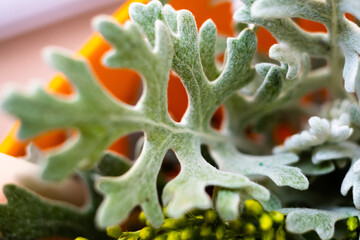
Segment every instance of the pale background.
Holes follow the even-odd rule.
[[[121,4],[123,0],[43,0],[0,0],[0,99],[4,96],[9,89],[18,88],[27,88],[30,81],[39,81],[44,84],[50,81],[54,73],[52,69],[46,65],[41,56],[41,50],[45,47],[51,45],[61,46],[74,51],[80,48],[92,33],[91,24],[91,19],[98,14],[110,14],[116,10]],[[0,142],[5,137],[15,120],[1,110],[0,113]]]

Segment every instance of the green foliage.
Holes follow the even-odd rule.
[[[246,7],[236,12],[234,18],[238,21],[255,24],[263,26],[271,32],[278,41],[279,45],[274,45],[272,48],[282,49],[286,54],[279,53],[284,58],[288,58],[291,64],[299,53],[305,52],[311,56],[317,56],[330,57],[337,50],[333,49],[340,47],[345,56],[345,62],[343,74],[345,81],[345,89],[349,92],[355,92],[355,84],[357,76],[359,61],[358,57],[360,46],[355,39],[359,38],[360,30],[358,26],[344,17],[346,11],[358,16],[359,10],[353,7],[352,1],[322,1],[308,0],[302,1],[270,0],[259,0],[255,1],[249,0],[245,0]],[[329,37],[324,34],[315,33],[311,34],[299,28],[291,19],[296,17],[315,21],[325,25],[329,33]],[[292,67],[287,74],[293,76]],[[288,54],[287,48],[292,50],[292,54]],[[274,59],[279,60],[276,53]],[[270,57],[272,51],[279,52],[276,50],[270,50]],[[290,55],[290,58],[286,57]]]
[[[250,24],[235,37],[225,40],[218,36],[215,24],[209,19],[198,29],[193,15],[187,10],[176,11],[170,6],[155,0],[147,4],[132,3],[129,12],[131,20],[121,26],[113,19],[102,15],[94,20],[94,27],[113,48],[103,57],[103,65],[112,68],[129,68],[141,75],[143,82],[143,94],[135,106],[128,105],[113,98],[99,83],[86,61],[63,50],[51,49],[46,52],[47,61],[56,69],[64,73],[74,86],[75,94],[68,98],[52,95],[39,88],[30,94],[12,93],[4,100],[3,107],[21,120],[20,137],[29,138],[52,129],[69,129],[77,131],[76,137],[69,138],[65,145],[47,153],[45,162],[33,157],[29,161],[44,164],[42,177],[47,180],[60,181],[80,170],[86,170],[95,180],[95,188],[105,197],[96,212],[96,225],[107,229],[110,236],[117,238],[122,234],[122,239],[228,239],[232,238],[255,239],[287,239],[299,237],[329,239],[335,235],[335,223],[348,218],[348,240],[358,237],[358,209],[336,207],[352,205],[360,209],[360,133],[360,106],[353,93],[358,93],[360,88],[359,76],[360,28],[344,17],[346,11],[360,18],[360,6],[356,1],[344,0],[242,0],[244,6],[236,11],[234,18],[242,24]],[[11,216],[21,219],[18,210],[28,215],[28,219],[36,219],[36,212],[29,211],[31,204],[36,203],[37,209],[60,221],[55,227],[47,226],[41,231],[30,232],[38,227],[19,220],[16,224],[7,224],[0,232],[7,237],[12,231],[15,236],[40,237],[54,232],[63,235],[80,231],[77,225],[64,226],[66,217],[92,230],[94,210],[81,212],[45,201],[26,191],[9,185],[5,190],[9,203],[0,207],[7,213],[0,220],[4,221]],[[170,71],[174,71],[180,78],[186,90],[189,103],[181,122],[176,122],[170,117],[167,107],[167,90]],[[105,151],[117,138],[138,132],[144,133],[144,141],[139,155],[134,161]],[[255,33],[258,25],[264,27],[272,33],[278,42],[269,49],[269,57],[276,61],[264,61],[256,53],[257,40]],[[282,145],[274,148],[272,137],[274,126],[286,121],[302,129],[304,118],[309,118],[308,127],[286,139]],[[169,150],[173,151],[181,166],[180,173],[162,188],[157,181],[165,178],[161,169],[164,157]],[[310,92],[326,86],[330,92],[329,103],[322,106],[298,106],[299,99]],[[125,220],[138,205],[142,208],[141,220],[149,226],[138,231],[122,233],[117,224]],[[344,178],[339,191],[345,196],[352,187],[352,200],[338,196],[321,196],[323,186],[316,186],[317,181],[333,177],[334,184],[340,176]],[[324,24],[328,33],[309,33],[297,26],[293,18],[303,18]],[[221,130],[214,129],[211,124],[215,112],[222,105],[225,117]],[[222,67],[216,60],[220,48],[225,50],[225,60]],[[261,132],[262,138],[255,142],[249,138],[252,129]],[[314,57],[327,60],[327,65],[320,67],[314,66]],[[317,209],[286,207],[303,206],[311,201]],[[214,186],[212,195],[205,192],[208,186]],[[167,208],[165,221],[160,201]],[[82,235],[86,237],[94,233],[86,229]],[[345,81],[343,88],[341,72]]]
[[[117,176],[122,175],[128,171],[131,167],[132,164],[130,160],[123,156],[109,151],[110,152],[106,152],[100,161],[97,166],[97,171],[100,175],[105,176]]]
[[[245,206],[247,206],[239,217],[230,221],[222,221],[221,219],[214,210],[201,211],[197,210],[187,213],[182,218],[178,219],[165,218],[164,223],[160,228],[154,228],[150,226],[147,226],[138,231],[130,232],[124,232],[119,239],[123,240],[134,239],[183,239],[187,240],[198,239],[264,239],[265,236],[271,234],[274,236],[275,232],[278,236],[277,240],[283,240],[288,239],[284,230],[284,215],[279,212],[265,212],[261,209],[260,214],[254,214],[253,209],[249,209],[250,204],[252,207],[256,202],[252,200],[245,202]],[[279,217],[274,217],[281,215],[282,219],[278,221]],[[151,234],[152,238],[146,238]],[[261,204],[257,203],[261,207]]]
[[[340,220],[347,219],[354,216],[359,217],[359,211],[355,209],[349,208],[340,208],[338,209],[334,209],[330,211],[319,210],[311,209],[284,209],[281,211],[287,214],[286,221],[287,230],[294,233],[301,234],[313,230],[318,234],[321,239],[331,239],[335,231],[335,223]]]
[[[273,151],[278,152],[288,152],[286,151],[299,152],[314,147],[320,146],[329,143],[337,143],[346,141],[353,133],[353,128],[350,127],[351,121],[349,113],[349,107],[350,103],[348,101],[344,101],[338,106],[334,106],[329,112],[329,119],[316,117],[311,117],[308,122],[309,124],[309,130],[305,130],[298,134],[296,134],[287,139],[283,145],[283,146],[278,147]]]
[[[210,146],[224,145],[237,152],[232,138],[216,131],[210,127],[210,119],[217,108],[233,93],[247,84],[254,77],[254,70],[249,66],[257,45],[254,33],[249,28],[242,31],[238,37],[227,39],[227,59],[223,69],[219,75],[213,63],[214,59],[216,28],[210,20],[202,26],[198,35],[194,18],[190,12],[184,10],[176,12],[168,5],[163,8],[159,2],[155,1],[147,5],[133,4],[130,8],[130,15],[133,23],[128,22],[123,28],[106,17],[97,18],[94,22],[94,26],[115,49],[105,57],[104,64],[110,67],[134,69],[143,76],[145,85],[143,96],[135,107],[116,101],[109,96],[96,81],[85,61],[81,59],[75,59],[65,52],[52,50],[48,52],[47,59],[55,68],[64,72],[74,85],[77,91],[75,96],[70,100],[64,100],[48,94],[40,89],[30,95],[12,94],[4,103],[5,109],[23,119],[19,136],[28,137],[53,128],[74,128],[78,130],[79,137],[70,141],[67,145],[48,157],[42,177],[51,180],[61,180],[79,168],[89,168],[96,164],[105,149],[117,138],[132,132],[141,131],[145,132],[145,142],[141,153],[132,168],[122,176],[100,178],[97,183],[97,188],[106,196],[98,211],[97,220],[98,224],[103,227],[115,224],[125,219],[135,206],[140,205],[153,226],[160,226],[163,220],[156,189],[156,180],[163,157],[168,149],[173,149],[182,166],[180,174],[166,185],[162,197],[164,204],[168,205],[168,215],[177,217],[194,208],[206,209],[213,205],[205,192],[205,186],[213,185],[243,191],[247,195],[263,201],[269,200],[269,191],[245,177],[254,173],[268,175],[262,169],[272,165],[272,161],[266,160],[266,167],[259,166],[255,172],[245,169],[230,173],[229,169],[219,170],[207,163],[200,153],[200,144],[206,144]],[[166,89],[170,68],[180,76],[189,96],[189,107],[181,123],[174,122],[168,115],[166,100]],[[307,187],[307,178],[293,167],[281,167],[270,175],[276,183],[302,189]],[[258,92],[255,101],[272,100],[278,93],[277,87],[282,76],[278,67],[272,67]],[[296,174],[295,181],[283,176],[292,172]],[[288,164],[297,161],[296,156],[281,164]],[[280,167],[279,163],[275,163],[274,169]],[[210,54],[203,54],[208,47]],[[148,41],[143,38],[144,34]]]
[[[309,234],[303,238],[298,238],[296,234],[302,234],[310,231],[314,231],[319,235],[320,239],[329,239],[334,235],[336,221],[346,220],[347,230],[342,234],[344,239],[355,239],[359,237],[358,230],[359,230],[358,217],[359,211],[352,208],[337,208],[330,211],[309,209],[297,209],[283,208],[281,212],[275,211],[268,212],[263,210],[258,202],[249,199],[245,204],[245,208],[241,215],[236,219],[232,221],[222,221],[220,217],[212,210],[202,211],[194,211],[187,213],[182,219],[170,219],[166,218],[162,227],[155,229],[148,225],[139,231],[129,232],[125,232],[118,238],[122,240],[135,239],[148,239],[144,235],[148,233],[157,234],[151,239],[263,239],[273,239],[277,240],[294,239],[318,239],[316,236]],[[207,216],[209,215],[213,216],[210,222]],[[286,232],[284,227],[288,225]],[[287,214],[285,219],[283,213]]]
[[[9,203],[0,206],[0,225],[1,239],[16,240],[20,239],[31,240],[53,236],[60,236],[74,238],[78,236],[85,236],[91,239],[106,239],[106,234],[97,230],[93,221],[95,210],[90,206],[84,209],[78,209],[72,206],[49,201],[41,198],[35,194],[14,185],[6,185],[3,190],[8,202]]]

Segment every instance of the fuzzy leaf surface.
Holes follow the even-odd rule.
[[[353,132],[353,128],[349,127],[351,123],[349,114],[344,113],[337,119],[332,119],[330,122],[328,119],[316,117],[312,117],[308,120],[309,126],[309,130],[305,130],[300,133],[293,135],[286,140],[283,145],[275,148],[274,151],[277,152],[288,152],[286,151],[299,152],[311,148],[311,147],[320,146],[325,143],[333,143],[346,141],[350,137]]]
[[[326,174],[332,172],[335,168],[332,160],[336,160],[340,167],[347,159],[351,159],[351,166],[343,180],[341,187],[341,194],[345,196],[352,187],[353,201],[356,208],[360,208],[360,187],[359,183],[360,177],[360,173],[357,167],[360,156],[360,149],[358,145],[349,141],[349,138],[354,130],[351,126],[351,103],[346,100],[344,101],[335,101],[333,105],[329,108],[326,115],[329,119],[325,118],[313,117],[309,118],[309,130],[305,130],[286,139],[283,145],[275,148],[273,152],[292,152],[299,153],[308,151],[312,152],[311,161],[304,160],[297,164],[296,166],[303,170],[304,174],[315,176]]]
[[[287,215],[286,220],[286,229],[290,232],[298,234],[302,234],[314,230],[322,240],[327,240],[332,238],[334,234],[335,230],[335,222],[354,216],[359,217],[360,212],[356,209],[352,208],[341,208],[328,210],[323,210],[295,208],[291,209],[292,208],[287,209],[285,208],[280,211]]]
[[[345,196],[352,187],[352,192],[354,204],[356,208],[360,209],[360,173],[359,168],[360,160],[359,162],[360,156],[360,148],[356,144],[348,142],[344,142],[334,145],[327,145],[319,147],[314,153],[313,162],[320,162],[347,158],[351,159],[351,166],[345,176],[341,186],[341,194]]]
[[[120,176],[103,176],[96,183],[97,189],[105,195],[97,214],[97,223],[101,227],[117,224],[125,219],[134,207],[139,206],[143,209],[150,223],[155,227],[160,227],[164,219],[156,188],[156,181],[164,155],[170,148],[174,151],[181,165],[181,173],[164,187],[162,199],[170,216],[177,217],[194,208],[204,209],[212,207],[210,198],[205,191],[205,187],[213,185],[245,192],[249,196],[266,202],[270,197],[269,190],[253,182],[240,171],[235,173],[217,169],[210,165],[203,157],[200,150],[201,145],[215,146],[220,143],[232,146],[236,141],[224,132],[216,132],[210,125],[211,118],[218,107],[236,91],[246,85],[253,79],[255,72],[251,66],[251,62],[256,49],[256,38],[254,32],[247,28],[236,37],[227,39],[227,57],[222,71],[215,69],[212,63],[214,55],[214,25],[208,20],[198,33],[194,17],[190,12],[184,10],[176,11],[167,5],[163,7],[159,1],[152,1],[148,5],[132,4],[129,12],[132,21],[120,26],[109,17],[99,17],[94,22],[95,27],[114,48],[104,57],[104,65],[113,68],[131,68],[142,76],[144,87],[143,93],[136,106],[131,106],[113,99],[100,85],[86,62],[61,51],[49,51],[48,58],[51,64],[57,69],[65,73],[76,89],[76,95],[69,99],[64,99],[51,95],[40,89],[29,95],[15,93],[9,96],[3,105],[7,110],[21,119],[22,123],[20,133],[21,137],[30,137],[54,128],[76,129],[78,133],[76,137],[67,141],[66,145],[49,154],[43,173],[44,178],[52,180],[63,180],[77,169],[93,167],[99,162],[104,151],[118,138],[130,133],[142,131],[144,135],[144,143],[141,153],[129,170]],[[184,117],[180,123],[173,121],[167,112],[167,87],[170,70],[176,71],[188,93],[189,105]],[[259,90],[260,95],[274,98],[280,93],[269,83]],[[268,81],[279,84],[280,73],[274,68],[269,75]],[[205,48],[209,48],[209,54],[205,54]],[[204,68],[212,70],[204,72]]]
[[[30,240],[49,237],[53,236],[74,238],[80,236],[88,237],[88,239],[107,239],[106,234],[96,230],[93,218],[95,213],[94,209],[89,208],[85,209],[78,209],[69,205],[52,202],[41,198],[37,195],[15,185],[6,185],[3,190],[7,200],[7,204],[0,205],[0,231],[4,239],[15,240],[19,239]]]
[[[221,170],[245,175],[250,177],[259,175],[269,177],[277,186],[289,186],[296,189],[302,190],[307,189],[309,185],[309,182],[298,167],[287,166],[297,162],[299,158],[294,154],[290,153],[267,156],[252,156],[241,153],[232,146],[222,145],[220,144],[211,149],[210,153]],[[239,213],[239,195],[246,199],[250,196],[260,201],[265,208],[273,210],[280,207],[280,205],[275,197],[271,195],[270,199],[255,198],[258,196],[253,192],[249,191],[251,189],[246,189],[247,192],[237,192],[226,190],[220,190],[218,194],[217,203],[217,209],[221,217],[225,220],[234,220]]]
[[[269,177],[272,180],[279,186],[289,186],[296,189],[303,190],[308,188],[309,183],[307,179],[298,168],[287,166],[298,161],[297,155],[290,153],[267,156],[253,156],[239,153],[235,148],[223,145],[217,145],[211,152],[220,169],[231,172],[237,173],[241,173],[248,176],[255,175],[261,175]]]
[[[294,57],[301,52],[305,52],[312,56],[328,56],[333,48],[340,47],[345,57],[345,63],[343,69],[343,77],[345,80],[345,90],[349,92],[355,92],[355,85],[358,81],[360,44],[355,40],[360,38],[360,27],[343,16],[348,12],[359,17],[359,4],[355,1],[322,1],[310,0],[298,1],[276,0],[258,0],[256,1],[243,1],[246,6],[236,12],[234,18],[238,21],[248,23],[256,24],[264,27],[272,33],[277,40],[279,44],[284,45],[292,50]],[[314,33],[309,33],[300,29],[291,19],[294,18],[303,18],[324,24],[330,34]],[[282,58],[278,56],[274,59],[286,58],[288,54],[282,54]],[[333,61],[339,61],[337,58]],[[291,71],[287,74],[291,75]],[[330,46],[335,44],[337,46]]]

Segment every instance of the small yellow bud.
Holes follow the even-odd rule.
[[[106,228],[107,235],[111,237],[116,239],[120,238],[120,237],[122,234],[122,230],[120,226],[116,225],[112,226]]]
[[[256,227],[251,223],[246,223],[244,227],[244,233],[247,235],[253,235],[256,231]]]
[[[128,240],[138,240],[138,237],[131,236],[131,237],[125,239]]]
[[[203,237],[207,237],[211,235],[212,233],[212,228],[209,226],[203,225],[202,227],[201,225],[200,232],[200,236]]]
[[[272,220],[268,214],[262,214],[260,218],[259,217],[259,221],[260,229],[264,231],[269,231],[267,230],[271,229],[272,225],[273,225],[273,221]]]
[[[207,210],[204,215],[204,218],[205,222],[210,223],[212,223],[216,221],[217,217],[217,215],[215,211],[213,210]]]
[[[345,239],[354,239],[358,238],[358,235],[356,231],[351,231],[353,232],[349,232],[347,235],[347,238]]]
[[[218,227],[217,227],[215,231],[215,235],[217,240],[224,239],[225,233],[225,228],[224,226],[220,226]]]
[[[356,217],[350,217],[347,221],[347,227],[349,231],[353,231],[357,229],[359,225],[358,218]]]
[[[140,222],[144,224],[146,224],[147,219],[145,214],[142,210],[142,212],[140,212],[139,217],[138,217]]]
[[[255,237],[251,236],[246,236],[245,235],[244,240],[255,240]]]
[[[177,228],[176,224],[176,220],[172,219],[165,219],[163,224],[162,227],[162,228],[167,229],[175,229]]]
[[[164,235],[160,235],[158,236],[157,236],[153,239],[156,240],[167,240],[167,237]]]
[[[275,211],[271,211],[269,214],[272,220],[276,223],[280,224],[284,222],[284,214],[283,214],[280,212]]]
[[[169,233],[167,239],[168,240],[182,240],[180,239],[180,235],[177,231],[173,231]]]
[[[166,217],[168,217],[167,212],[167,208],[163,207],[162,211],[163,209],[163,215]]]
[[[181,232],[181,237],[180,235],[181,240],[191,240],[193,237],[193,229],[189,227],[188,227]]]
[[[205,217],[201,215],[197,215],[194,217],[198,220],[203,220],[204,218]]]
[[[263,208],[260,203],[255,200],[251,199],[248,199],[250,200],[245,201],[245,205],[246,213],[250,215],[261,215],[263,212]]]
[[[186,224],[186,218],[184,217],[177,219],[165,219],[162,228],[169,229],[176,229],[184,227]]]
[[[155,234],[154,230],[152,228],[148,227],[143,227],[145,228],[141,229],[139,236],[140,236],[140,239],[145,240],[149,240],[153,239],[153,238]]]
[[[87,239],[82,237],[78,237],[74,240],[89,240]]]
[[[267,231],[262,233],[262,240],[273,240],[274,238],[274,229],[271,228],[271,229]]]
[[[237,219],[235,220],[230,222],[229,224],[230,226],[233,230],[238,232],[239,231],[240,231],[243,224],[239,219]]]
[[[275,240],[286,240],[286,236],[285,232],[282,228],[281,226],[280,229],[279,227],[275,233]]]

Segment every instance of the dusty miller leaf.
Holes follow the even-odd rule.
[[[104,155],[100,161],[97,166],[97,171],[100,175],[107,176],[117,176],[121,175],[125,173],[130,169],[132,164],[129,159],[128,159],[124,156],[118,154],[114,152],[109,151],[104,154]]]
[[[236,191],[226,190],[222,189],[224,190],[219,191],[216,200],[216,209],[218,212],[221,218],[225,221],[231,221],[239,217],[240,200],[240,193]]]
[[[293,135],[286,140],[283,145],[275,148],[274,151],[277,152],[285,152],[289,151],[298,152],[329,142],[341,142],[346,140],[350,137],[354,130],[350,126],[350,117],[348,113],[344,113],[337,119],[333,119],[330,121],[324,118],[315,117],[311,117],[308,122],[309,122],[309,130],[305,130],[298,134]]]
[[[72,81],[77,90],[77,95],[68,100],[57,98],[47,93],[42,89],[38,89],[33,93],[27,96],[16,93],[10,96],[4,104],[4,108],[8,110],[22,119],[21,128],[19,132],[20,137],[28,137],[33,136],[54,128],[76,128],[79,132],[79,136],[67,142],[67,144],[61,151],[57,151],[49,156],[43,172],[43,178],[51,180],[59,180],[64,178],[73,172],[74,168],[88,168],[92,166],[100,159],[103,150],[121,135],[137,129],[134,125],[130,126],[123,119],[116,120],[110,117],[113,115],[127,113],[129,117],[133,116],[127,106],[112,99],[100,86],[93,76],[87,65],[83,60],[70,58],[70,55],[61,52],[51,51],[48,55],[48,59],[52,65],[66,74]],[[114,125],[121,125],[115,132]],[[24,112],[23,107],[28,110]]]
[[[354,216],[359,217],[360,212],[356,209],[350,208],[343,208],[333,209],[328,211],[324,210],[308,209],[300,209],[292,208],[286,209],[279,210],[287,215],[286,220],[286,229],[290,232],[298,234],[302,234],[313,230],[317,233],[322,240],[332,239],[335,231],[335,222]]]
[[[216,203],[215,207],[218,213],[222,220],[227,221],[233,221],[239,217],[241,208],[243,207],[246,200],[256,198],[256,194],[252,193],[249,188],[243,191],[239,191],[226,189],[220,189],[217,194],[216,199]],[[271,194],[270,198],[268,200],[264,200],[260,198],[257,199],[261,204],[266,211],[270,211],[277,210],[281,208],[281,203],[279,199],[275,195]]]
[[[351,105],[349,111],[350,117],[352,122],[355,123],[357,127],[360,127],[360,112],[359,108],[356,104],[352,104],[354,105]]]
[[[283,63],[279,66],[271,63],[260,63],[255,65],[257,73],[265,78],[262,81],[260,77],[249,86],[248,85],[226,100],[225,105],[227,116],[224,126],[224,130],[235,137],[242,136],[247,126],[254,124],[261,118],[282,108],[296,105],[297,101],[303,94],[311,89],[318,84],[323,84],[328,78],[323,79],[318,77],[319,72],[308,75],[310,69],[309,58],[306,54],[302,54],[301,61],[302,68],[299,75],[294,79],[285,79],[289,68],[288,64]],[[242,147],[248,152],[250,148],[246,142],[241,142],[237,147]],[[321,75],[329,71],[321,71]],[[259,153],[256,149],[254,152]]]
[[[95,210],[90,205],[84,209],[79,209],[72,206],[43,199],[37,195],[15,185],[5,185],[3,191],[7,199],[7,204],[0,205],[0,231],[4,239],[15,240],[19,239],[30,240],[55,236],[74,238],[80,236],[86,237],[89,239],[107,239],[106,234],[97,230],[94,224],[94,220]]]
[[[222,145],[218,145],[213,147],[210,151],[211,154],[221,170],[236,173],[240,173],[249,176],[260,175],[269,177],[272,180],[279,186],[289,186],[296,189],[303,190],[308,188],[309,184],[308,180],[301,172],[299,168],[288,166],[287,165],[292,164],[298,161],[298,157],[293,153],[268,156],[253,156],[240,153],[233,146]],[[234,220],[238,215],[240,198],[239,197],[239,193],[227,190],[220,190],[217,199],[217,209],[221,217],[225,220]],[[256,194],[249,192],[241,192],[240,196],[246,198],[246,196],[251,196],[261,202],[265,208],[273,210],[273,208],[280,207],[277,200],[274,196],[267,201],[263,199],[256,198]],[[247,189],[243,191],[250,191]]]
[[[233,147],[225,145],[219,145],[211,149],[211,153],[219,167],[222,170],[236,173],[240,173],[248,176],[255,175],[261,175],[269,177],[272,180],[279,186],[289,186],[301,190],[307,189],[309,184],[307,179],[297,167],[286,166],[298,162],[297,155],[290,153],[266,156],[253,156],[240,153]]]
[[[342,195],[346,195],[350,188],[353,187],[353,199],[355,207],[360,209],[360,186],[358,183],[360,179],[360,174],[356,168],[356,163],[360,157],[359,148],[356,144],[345,141],[352,135],[354,129],[350,127],[351,121],[349,111],[351,105],[350,101],[344,101],[336,101],[326,114],[330,119],[315,117],[310,118],[309,121],[310,129],[294,135],[288,138],[283,145],[274,149],[275,152],[291,152],[312,151],[311,162],[307,161],[304,161],[297,166],[304,170],[304,174],[317,175],[321,175],[332,171],[334,167],[332,160],[337,160],[341,163],[343,163],[344,159],[351,159],[352,163],[342,183],[341,190]]]
[[[132,4],[130,8],[130,16],[134,23],[128,22],[122,27],[110,19],[103,17],[97,18],[94,23],[95,27],[114,48],[106,56],[104,60],[105,65],[115,68],[129,68],[138,72],[144,79],[144,89],[142,97],[134,107],[115,100],[104,90],[93,76],[86,62],[81,59],[74,59],[64,52],[53,51],[48,54],[48,58],[55,68],[64,72],[76,88],[76,95],[70,99],[62,99],[52,96],[40,89],[30,95],[13,94],[5,101],[4,107],[22,120],[21,137],[29,137],[54,128],[69,128],[78,130],[78,137],[67,142],[67,144],[48,157],[43,175],[46,179],[60,180],[70,175],[75,169],[92,167],[98,162],[104,150],[119,137],[134,132],[143,131],[145,140],[141,153],[129,171],[118,177],[102,177],[97,183],[97,187],[104,195],[104,200],[99,209],[96,222],[102,227],[112,225],[124,220],[135,206],[141,206],[151,224],[156,227],[161,226],[163,220],[162,211],[157,195],[156,181],[163,157],[168,149],[173,149],[181,165],[181,173],[166,185],[162,197],[164,204],[168,205],[167,214],[176,218],[193,208],[211,208],[211,201],[205,191],[205,187],[211,185],[246,191],[259,199],[267,200],[270,194],[265,188],[252,182],[244,175],[225,172],[213,167],[203,159],[200,150],[201,144],[213,145],[223,141],[233,145],[231,138],[212,129],[210,123],[212,115],[222,102],[238,89],[242,87],[252,80],[254,72],[250,65],[256,46],[255,34],[249,29],[244,30],[238,37],[227,39],[227,59],[223,70],[217,78],[210,82],[203,70],[200,54],[200,46],[214,46],[212,40],[207,45],[205,37],[213,34],[214,29],[209,21],[202,30],[199,38],[194,18],[190,12],[184,10],[176,12],[168,6],[162,7],[159,1],[152,1],[148,5]],[[189,96],[189,106],[181,123],[173,122],[167,111],[167,85],[170,69],[174,70],[181,78]]]
[[[350,158],[352,162],[350,167],[342,183],[341,188],[341,194],[345,196],[352,187],[352,192],[354,204],[356,208],[360,209],[360,173],[359,169],[360,149],[356,144],[348,142],[343,142],[341,143],[324,145],[317,148],[314,151],[312,159],[313,163],[320,163],[331,160],[335,160],[339,159]]]
[[[309,159],[306,159],[295,164],[294,166],[300,169],[302,173],[308,176],[316,176],[325,175],[334,171],[335,169],[335,165],[330,161],[317,164],[315,164],[310,161],[307,160]]]
[[[347,158],[351,158],[353,155],[357,155],[357,147],[355,144],[347,142],[340,142],[342,143],[330,144],[325,144],[314,149],[313,153],[312,154],[312,162],[315,164],[323,163],[324,162],[330,160]]]
[[[286,78],[291,79],[295,78],[299,74],[301,66],[301,54],[294,54],[286,45],[282,44],[275,44],[270,48],[269,53],[269,57],[289,65],[289,68],[287,73]]]
[[[325,56],[329,54],[330,45],[328,42],[326,35],[321,33],[311,34],[301,29],[287,16],[299,12],[298,1],[265,1],[257,1],[251,0],[247,1],[243,0],[245,6],[235,12],[234,19],[240,22],[259,25],[267,29],[277,39],[278,45],[270,49],[270,57],[290,65],[287,75],[288,78],[294,78],[299,71],[299,67],[301,63],[301,54],[306,53],[312,56]],[[320,18],[325,13],[321,12],[320,14],[313,13],[314,16],[318,16]],[[310,7],[312,7],[309,3],[308,6],[313,11],[318,11]],[[317,7],[315,2],[313,7]],[[279,5],[279,7],[273,7]]]
[[[329,6],[328,6],[322,1],[307,0],[303,1],[281,0],[256,0],[251,7],[251,15],[255,17],[264,18],[280,18],[295,17],[299,17],[307,19],[312,19],[319,22],[326,23],[327,21],[327,16],[331,10]]]
[[[358,19],[360,19],[360,2],[356,1],[348,0],[343,0],[339,1],[339,7],[342,12],[346,12],[350,13],[356,17]]]
[[[234,94],[226,100],[225,105],[227,116],[224,131],[226,131],[230,134],[236,136],[242,135],[246,126],[254,120],[273,110],[279,108],[287,99],[286,95],[284,98],[280,97],[282,93],[283,79],[282,69],[278,66],[272,64],[267,66],[261,65],[265,67],[257,67],[257,70],[261,71],[265,76],[263,82],[251,96],[246,96],[241,93]]]
[[[327,1],[308,0],[304,1],[269,0],[259,0],[255,1],[246,1],[246,8],[239,10],[235,13],[235,19],[239,21],[261,25],[268,29],[277,39],[279,43],[287,44],[291,49],[298,50],[306,46],[310,48],[302,50],[312,56],[317,55],[321,50],[323,56],[329,55],[331,49],[330,44],[331,38],[335,39],[336,44],[341,48],[345,56],[345,64],[343,70],[343,76],[345,80],[345,89],[349,92],[355,92],[355,84],[358,80],[360,45],[357,40],[360,36],[360,28],[354,23],[344,17],[345,12],[349,12],[359,17],[358,4],[353,1],[332,1],[335,6]],[[327,38],[317,33],[310,34],[303,31],[289,22],[291,18],[303,18],[324,24],[332,35]],[[299,39],[304,40],[302,47],[296,43]],[[323,49],[320,44],[327,47]],[[318,42],[313,40],[318,39]]]

